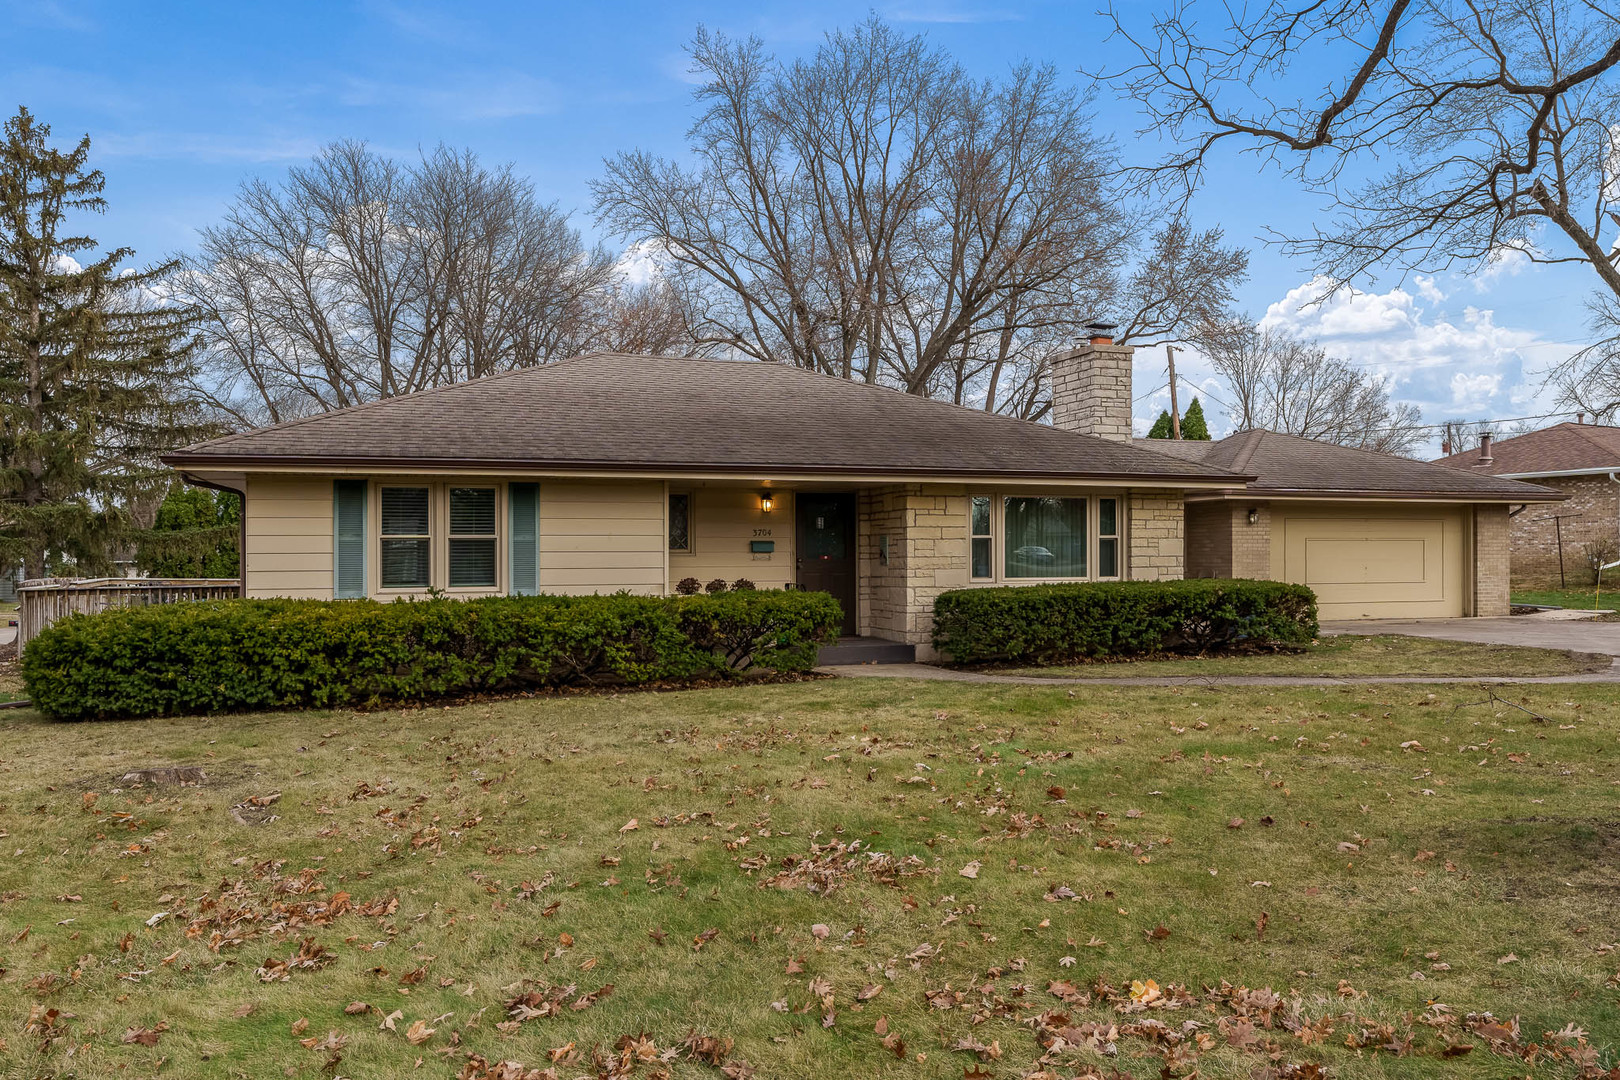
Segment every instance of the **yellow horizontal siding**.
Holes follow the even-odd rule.
[[[333,553],[332,481],[328,478],[252,476],[247,481],[245,574],[248,595],[258,597],[285,596],[328,599],[332,596]]]
[[[694,577],[705,583],[718,577],[730,581],[744,577],[762,588],[779,588],[795,580],[793,492],[777,490],[772,513],[761,511],[759,489],[701,488],[691,491],[691,552],[671,552],[668,560],[671,586],[685,577]],[[755,555],[749,548],[753,540],[773,541],[776,550],[768,554]],[[769,530],[769,536],[756,536],[756,530]]]
[[[610,593],[622,590],[652,594],[663,592],[665,533],[663,483],[656,481],[577,483],[540,481],[540,591],[564,593]]]

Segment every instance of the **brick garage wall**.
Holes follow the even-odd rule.
[[[890,485],[863,490],[859,496],[858,551],[858,589],[861,612],[858,624],[860,632],[917,645],[919,659],[933,658],[931,643],[934,599],[942,592],[969,585],[968,497],[964,489],[917,485]],[[888,535],[888,566],[881,564],[882,537]]]
[[[1231,507],[1223,501],[1187,503],[1185,513],[1185,575],[1190,578],[1223,578],[1232,576],[1233,540]]]
[[[1160,580],[1179,579],[1184,576],[1184,501],[1180,492],[1131,492],[1128,497],[1128,532],[1129,560],[1127,566],[1128,578],[1135,580]]]
[[[1558,533],[1552,515],[1561,515],[1565,574],[1570,585],[1590,583],[1592,579],[1587,560],[1587,546],[1596,541],[1620,542],[1620,488],[1605,476],[1537,479],[1535,483],[1567,492],[1571,497],[1564,503],[1531,504],[1510,519],[1512,581],[1532,585],[1557,585],[1559,580]]]
[[[1271,516],[1269,502],[1210,501],[1189,503],[1186,510],[1186,573],[1187,577],[1269,579],[1271,571]],[[1256,510],[1256,520],[1252,525],[1247,518],[1251,509]]]
[[[1502,505],[1479,505],[1474,508],[1473,527],[1474,579],[1472,614],[1480,617],[1506,615],[1510,613],[1510,521],[1507,507]]]

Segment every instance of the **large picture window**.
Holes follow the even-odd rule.
[[[383,589],[425,588],[430,584],[431,555],[430,510],[430,489],[426,487],[383,487],[380,494],[381,510],[380,584]]]
[[[449,506],[448,581],[451,588],[495,587],[497,574],[496,493],[494,488],[470,487],[450,487],[448,496]]]
[[[1066,578],[1087,576],[1087,500],[1083,498],[1039,497],[1005,497],[1003,540],[1004,576],[1008,578]]]

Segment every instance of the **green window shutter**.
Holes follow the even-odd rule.
[[[335,480],[333,494],[334,516],[334,596],[339,599],[366,597],[366,518],[367,484],[365,480]]]
[[[508,495],[510,518],[510,592],[514,595],[535,595],[538,591],[538,483],[513,483],[508,485]]]

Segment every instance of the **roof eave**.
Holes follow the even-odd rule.
[[[669,464],[638,462],[534,461],[506,459],[408,459],[396,457],[314,457],[284,455],[208,455],[179,452],[160,457],[163,463],[177,469],[271,469],[304,471],[413,469],[452,472],[522,471],[556,475],[604,473],[631,476],[685,476],[717,474],[769,477],[782,474],[801,476],[896,478],[931,477],[954,481],[981,479],[1058,480],[1063,479],[1113,481],[1141,484],[1189,484],[1207,487],[1254,481],[1255,477],[1212,470],[1204,472],[1150,473],[1102,470],[1098,471],[1024,472],[1002,469],[949,469],[927,468],[899,469],[880,466],[846,465],[790,465],[754,462]]]

